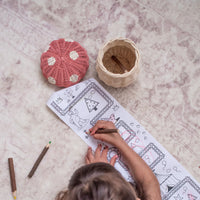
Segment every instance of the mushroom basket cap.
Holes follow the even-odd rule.
[[[89,59],[87,53],[87,52],[78,42],[71,40],[62,39],[58,39],[51,42],[47,51],[44,52],[41,57],[41,64],[40,66],[43,74],[46,79],[52,84],[54,84],[60,87],[68,87],[73,85],[79,82],[85,75],[89,66]]]

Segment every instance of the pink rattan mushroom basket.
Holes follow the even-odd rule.
[[[86,50],[77,42],[71,40],[59,39],[51,42],[47,51],[42,54],[41,59],[41,69],[45,78],[50,82],[48,83],[54,84],[60,87],[68,87],[77,83],[84,77],[87,70],[89,66],[89,59]]]

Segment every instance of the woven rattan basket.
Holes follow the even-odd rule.
[[[116,88],[121,87],[125,87],[135,81],[139,72],[139,58],[140,60],[139,52],[134,43],[134,42],[129,39],[120,38],[118,39],[112,40],[106,43],[99,51],[97,59],[96,69],[99,77],[102,81],[108,85]]]

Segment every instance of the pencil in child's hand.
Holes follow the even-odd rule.
[[[98,130],[94,133],[97,134],[106,134],[118,132],[118,129],[107,129],[99,128],[101,129],[96,129]],[[92,133],[90,131],[86,132],[88,131],[84,132],[89,135]]]
[[[45,146],[43,150],[34,164],[33,168],[31,170],[28,175],[29,178],[31,178],[35,172],[41,161],[48,150],[51,143],[51,141],[49,141],[49,143]]]
[[[8,158],[8,162],[10,175],[11,188],[14,199],[16,199],[16,194],[17,190],[16,186],[15,173],[14,169],[13,158]]]
[[[113,133],[118,132],[118,129],[99,129],[94,133],[96,134],[100,134],[103,133],[101,134]]]

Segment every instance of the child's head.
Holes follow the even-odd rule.
[[[56,199],[59,200],[135,200],[137,199],[135,191],[131,185],[127,182],[115,168],[108,164],[104,163],[95,163],[86,165],[76,170],[72,176],[68,186],[68,190],[64,192],[60,192]]]

